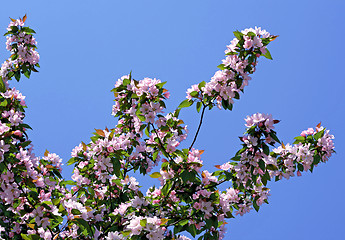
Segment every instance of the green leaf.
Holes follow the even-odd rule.
[[[92,187],[88,187],[88,190],[91,195],[91,196],[95,196],[95,193],[93,188]]]
[[[315,134],[314,135],[314,139],[317,140],[323,136],[325,129],[321,130],[323,131],[318,132]]]
[[[246,149],[248,148],[244,147],[243,148],[239,150],[236,154],[237,155],[239,155],[245,151],[246,151]]]
[[[26,148],[29,144],[30,146],[31,141],[26,141],[24,142],[19,145],[23,148]]]
[[[300,141],[305,141],[305,137],[301,136],[297,136],[299,137],[295,137],[294,139]]]
[[[248,36],[252,37],[256,36],[256,34],[252,32],[248,32],[247,35]]]
[[[40,204],[47,209],[51,210],[51,207],[48,205],[52,205],[52,202],[48,201],[45,201]]]
[[[13,34],[12,31],[10,31],[6,32],[3,36],[7,36],[8,35]]]
[[[193,103],[193,101],[191,100],[187,100],[187,99],[183,101],[182,101],[178,107],[179,109],[191,106]]]
[[[1,76],[0,77],[0,90],[1,92],[5,92],[6,90],[6,88]]]
[[[236,161],[240,161],[241,157],[242,156],[238,155],[233,157],[232,156],[231,160]]]
[[[273,138],[276,142],[281,143],[277,136],[276,135],[272,130],[270,133],[270,135],[272,138],[272,140]]]
[[[150,133],[149,132],[148,127],[147,127],[144,132],[145,132],[146,136],[149,137],[150,137]]]
[[[193,97],[197,97],[199,94],[199,92],[195,91],[193,91],[189,94]]]
[[[28,27],[22,27],[22,30],[27,33],[36,33],[34,30]]]
[[[192,182],[195,178],[195,174],[192,172],[187,171],[189,170],[183,170],[180,175],[184,183],[186,183],[188,181]]]
[[[53,174],[59,178],[62,178],[62,176],[60,172],[58,172],[60,171],[55,168],[52,169]]]
[[[75,182],[71,180],[66,180],[68,181],[62,181],[62,184],[65,185],[76,185],[76,182]]]
[[[81,228],[81,226],[85,229],[86,229],[89,234],[89,235],[93,235],[92,232],[92,231],[89,224],[85,220],[81,218],[78,218],[73,220],[76,221]]]
[[[270,181],[271,179],[269,174],[267,170],[264,175],[262,177],[262,181],[265,186],[267,185],[267,181]]]
[[[184,227],[180,225],[175,225],[174,228],[174,234],[176,234],[182,231]]]
[[[225,70],[226,68],[224,64],[221,64],[216,67],[219,68],[221,70]]]
[[[161,107],[166,108],[165,102],[163,101],[161,101],[159,102]]]
[[[24,124],[23,122],[23,124],[19,124],[19,126],[24,128],[33,130],[28,124]]]
[[[153,155],[152,153],[153,161],[155,161],[156,160],[158,155],[158,151],[154,151]]]
[[[38,196],[39,196],[37,192],[34,190],[29,192],[29,196],[33,198],[35,200],[39,200]]]
[[[172,181],[167,181],[163,187],[161,191],[163,195],[167,195],[167,194],[170,190],[172,186]]]
[[[189,152],[189,149],[188,148],[184,148],[183,150],[182,148],[182,152],[187,156]]]
[[[267,58],[268,59],[273,60],[273,59],[268,49],[266,49],[266,53],[264,54],[260,54],[263,56]]]
[[[7,170],[7,168],[4,162],[0,163],[0,173],[4,173],[5,170]]]
[[[238,92],[236,91],[235,90],[235,94],[234,98],[236,99],[240,99],[240,96]]]
[[[67,162],[67,165],[70,165],[76,162],[78,162],[78,158],[74,158],[76,157],[72,158]]]
[[[202,89],[206,84],[206,82],[205,81],[201,81],[203,82],[199,83],[198,87],[201,91],[201,87]]]
[[[21,236],[24,240],[32,240],[32,237],[29,235],[28,237],[27,235],[22,233]]]
[[[118,177],[121,177],[121,164],[119,160],[115,158],[112,158],[113,166],[115,175]]]
[[[163,82],[155,85],[158,86],[160,88],[161,88],[166,84],[166,80],[165,82]]]
[[[241,40],[243,35],[240,31],[235,31],[233,32],[235,36],[238,40]]]
[[[211,228],[213,226],[214,228],[218,228],[218,224],[219,224],[218,220],[216,216],[213,216],[207,219],[206,220],[206,226],[207,228]]]
[[[318,154],[314,156],[314,159],[313,164],[316,165],[321,161],[321,159],[320,154],[319,156]]]
[[[263,171],[265,171],[265,165],[266,165],[264,161],[262,160],[260,160],[258,164],[259,164],[260,169]]]
[[[302,142],[302,143],[305,142],[306,138],[305,140],[305,137],[301,136],[296,137],[294,138],[295,140],[293,144],[296,144]]]
[[[224,55],[235,55],[239,53],[235,51],[236,52],[229,52]]]
[[[10,80],[14,75],[14,72],[12,71],[10,71],[7,75],[7,76]]]
[[[268,145],[267,147],[267,145],[263,143],[262,145],[263,149],[263,151],[268,157],[270,152]]]
[[[177,108],[175,111],[173,116],[177,118],[178,118],[179,114],[181,110],[180,108]]]
[[[24,71],[24,76],[25,76],[29,79],[31,74],[32,73],[28,70]]]
[[[77,209],[72,209],[71,212],[73,215],[79,215],[82,213]]]
[[[61,199],[59,198],[56,198],[52,199],[53,206],[54,205],[56,206],[60,203]]]
[[[18,58],[18,54],[14,54],[11,56],[11,60],[14,60]]]
[[[202,105],[202,103],[201,102],[197,102],[196,108],[198,113],[200,112]]]
[[[189,219],[185,219],[181,221],[180,220],[179,225],[183,226],[187,224],[187,222],[188,224],[190,220]]]
[[[159,172],[155,172],[150,175],[149,176],[153,178],[158,178],[162,176]]]
[[[12,32],[14,33],[18,31],[18,27],[16,26],[12,26],[10,27]]]
[[[139,129],[140,132],[144,130],[145,129],[147,125],[146,124],[142,124],[140,127],[140,131]]]
[[[0,104],[0,106],[5,107],[6,107],[8,103],[6,99],[4,99]]]
[[[140,219],[140,224],[142,227],[146,227],[147,221],[147,219],[142,219],[141,221]]]
[[[21,76],[20,72],[18,71],[17,70],[14,74],[16,80],[19,81]]]
[[[130,231],[122,231],[121,234],[125,237],[130,236],[128,235],[132,232]]]
[[[143,115],[137,114],[137,118],[138,117],[140,121],[144,122],[146,119]]]
[[[130,84],[131,81],[128,79],[124,79],[122,85],[124,86],[128,86],[126,85]]]
[[[258,199],[255,198],[253,202],[253,206],[256,211],[258,212],[260,208],[257,204],[256,201]]]
[[[275,165],[271,164],[268,164],[267,166],[266,164],[266,168],[269,170],[278,170],[278,169]]]
[[[229,218],[234,218],[234,217],[230,211],[229,211],[227,212],[226,213],[226,217]]]
[[[229,105],[229,102],[228,101],[223,99],[222,101],[222,105],[224,109],[224,110],[228,109]]]
[[[196,226],[193,224],[191,226],[190,224],[187,228],[187,230],[194,238],[196,236],[197,232]]]

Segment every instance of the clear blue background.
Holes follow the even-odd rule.
[[[245,240],[250,239],[297,239],[343,239],[345,235],[344,138],[343,120],[345,116],[344,73],[345,2],[340,0],[316,1],[267,1],[220,1],[144,1],[93,1],[85,0],[65,1],[17,1],[2,1],[0,11],[0,32],[4,33],[10,17],[17,18],[27,13],[28,17],[27,24],[36,30],[41,63],[40,73],[15,85],[27,96],[28,111],[26,120],[34,129],[30,134],[37,155],[43,155],[45,148],[60,155],[65,162],[69,159],[71,150],[82,141],[87,142],[94,128],[114,127],[116,121],[110,116],[113,97],[111,90],[117,78],[132,71],[136,80],[145,77],[155,77],[168,82],[166,86],[172,94],[167,107],[172,111],[185,97],[185,91],[191,85],[211,78],[224,57],[225,46],[233,39],[233,30],[259,26],[280,37],[269,46],[274,61],[261,59],[256,72],[240,101],[236,101],[233,112],[215,110],[207,112],[201,133],[195,146],[204,150],[203,159],[207,168],[214,169],[213,165],[227,161],[240,147],[238,138],[244,131],[243,118],[257,112],[272,113],[275,118],[282,120],[277,126],[279,137],[287,144],[304,129],[316,126],[320,121],[335,135],[336,153],[327,164],[319,165],[313,173],[271,184],[270,204],[262,207],[259,213],[254,212],[229,221],[227,239]],[[190,130],[189,144],[195,132],[199,115],[194,111],[184,111],[181,115]],[[1,37],[1,62],[10,55],[5,49],[5,37]],[[66,167],[64,174],[66,178],[70,177],[72,169]]]

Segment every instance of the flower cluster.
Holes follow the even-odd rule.
[[[22,19],[12,20],[7,29],[9,31],[4,35],[7,36],[6,49],[12,53],[11,57],[2,64],[0,71],[0,83],[1,91],[4,91],[8,86],[8,81],[14,76],[18,82],[20,79],[21,73],[25,75],[28,79],[30,76],[32,71],[37,72],[34,66],[39,67],[39,55],[36,49],[36,41],[32,34],[36,32],[28,27],[23,27],[26,20],[26,14]]]
[[[239,139],[243,142],[243,148],[237,152],[236,156],[232,158],[233,162],[229,162],[217,167],[231,174],[234,188],[227,189],[227,193],[232,197],[221,197],[227,199],[234,199],[229,202],[223,203],[226,209],[231,209],[229,205],[232,202],[236,204],[232,206],[237,210],[237,214],[242,215],[250,211],[254,207],[257,211],[262,203],[267,202],[270,190],[267,186],[267,182],[273,178],[277,181],[283,178],[288,179],[294,175],[296,171],[299,177],[302,171],[312,171],[315,166],[320,162],[326,162],[334,151],[334,146],[333,142],[334,136],[330,134],[328,130],[318,125],[315,130],[311,128],[302,132],[301,136],[295,138],[296,140],[293,145],[281,143],[279,147],[275,148],[270,151],[269,146],[273,146],[280,142],[276,135],[273,125],[280,121],[274,120],[271,115],[258,113],[245,118],[247,129],[246,134]],[[221,175],[225,173],[221,171],[216,174]]]
[[[232,110],[234,99],[239,99],[240,97],[239,93],[244,91],[244,87],[248,85],[248,81],[251,80],[250,74],[255,72],[257,63],[257,59],[261,56],[272,59],[267,47],[270,41],[272,41],[277,37],[271,35],[265,30],[255,27],[255,29],[249,28],[240,32],[238,31],[234,32],[235,36],[236,36],[227,47],[225,52],[227,56],[218,67],[220,70],[216,72],[209,82],[202,82],[193,86],[187,90],[187,98],[189,102],[194,101],[200,101],[205,106],[213,107],[213,102],[216,101],[218,108],[222,108]],[[200,104],[196,108],[200,108]]]

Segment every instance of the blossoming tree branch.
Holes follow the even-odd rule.
[[[39,55],[36,50],[35,31],[25,26],[26,16],[21,19],[12,19],[8,27],[6,47],[12,54],[1,66],[0,75],[0,121],[0,233],[1,239],[86,239],[175,239],[184,240],[191,236],[200,239],[224,239],[226,222],[237,215],[243,215],[254,209],[258,211],[261,205],[268,202],[269,191],[268,182],[274,180],[288,179],[296,174],[300,176],[303,171],[312,171],[319,163],[327,161],[334,151],[333,136],[320,124],[301,133],[292,144],[281,144],[273,127],[279,122],[270,115],[257,113],[245,119],[246,132],[240,137],[241,145],[239,150],[230,160],[216,165],[217,171],[203,170],[202,150],[197,149],[194,145],[197,138],[205,111],[215,107],[231,111],[235,100],[239,98],[255,70],[260,56],[272,59],[267,47],[276,37],[259,28],[233,32],[235,37],[225,51],[226,57],[210,81],[198,83],[187,90],[187,96],[173,113],[165,113],[165,102],[171,95],[160,80],[148,78],[137,80],[130,75],[124,76],[117,81],[113,90],[115,101],[112,111],[118,122],[114,128],[96,129],[89,143],[81,143],[72,150],[72,158],[67,162],[74,165],[72,180],[67,181],[62,178],[62,160],[54,153],[46,152],[42,158],[34,155],[27,131],[31,127],[24,122],[26,105],[24,96],[16,89],[10,87],[9,80],[14,79],[18,81],[24,76],[28,78],[39,68]],[[194,106],[200,115],[200,123],[189,147],[184,149],[178,147],[187,137],[187,129],[179,115],[181,109]],[[138,181],[133,176],[134,171],[157,179],[158,186],[151,186],[146,193],[141,191]],[[220,192],[219,187],[227,182],[230,187]]]

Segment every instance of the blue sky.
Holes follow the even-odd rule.
[[[344,205],[345,191],[343,174],[345,153],[345,147],[343,120],[345,116],[344,73],[345,2],[340,0],[319,1],[315,0],[295,1],[232,1],[228,0],[208,1],[114,1],[65,0],[55,1],[4,1],[0,10],[0,29],[4,33],[10,17],[15,18],[28,14],[27,24],[37,31],[38,50],[41,56],[41,72],[18,84],[14,83],[27,97],[28,110],[26,120],[34,129],[30,134],[37,155],[43,155],[45,148],[60,155],[65,162],[69,159],[72,148],[82,141],[88,141],[94,128],[112,127],[117,123],[110,114],[113,101],[112,89],[117,78],[132,71],[134,78],[155,77],[167,82],[166,86],[171,93],[171,98],[167,103],[168,109],[173,110],[185,97],[185,92],[192,84],[210,80],[224,56],[225,47],[233,38],[233,31],[256,26],[260,26],[280,38],[270,44],[269,48],[274,60],[261,59],[256,72],[240,101],[236,101],[233,112],[214,110],[206,113],[202,130],[195,147],[206,150],[202,157],[207,168],[213,169],[214,165],[227,161],[240,147],[238,138],[244,131],[244,118],[256,112],[271,113],[274,118],[281,120],[276,129],[281,140],[288,143],[304,129],[315,126],[320,122],[334,134],[337,154],[332,157],[328,163],[318,166],[313,173],[271,184],[270,204],[262,207],[259,213],[254,212],[229,221],[227,239],[282,239],[341,239],[345,234]],[[186,143],[191,142],[200,115],[194,111],[184,111],[181,116],[188,125],[191,134]],[[2,62],[9,56],[5,49],[5,37],[1,37],[0,57]],[[72,169],[67,167],[64,176],[70,177]]]

